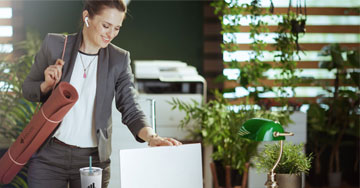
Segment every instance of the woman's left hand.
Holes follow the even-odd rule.
[[[161,146],[175,146],[182,145],[182,143],[176,140],[176,139],[164,137],[161,137],[157,135],[155,135],[151,137],[148,142],[148,145],[152,147]]]

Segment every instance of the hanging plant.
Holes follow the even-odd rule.
[[[277,51],[274,56],[274,61],[281,70],[281,71],[276,82],[280,84],[279,91],[278,89],[279,102],[284,106],[289,105],[288,97],[291,97],[291,93],[288,92],[287,88],[291,88],[292,94],[295,97],[295,88],[302,80],[296,75],[296,71],[297,63],[296,59],[300,60],[299,52],[300,54],[299,37],[300,34],[305,34],[306,12],[306,0],[304,2],[304,11],[302,9],[301,4],[301,0],[297,0],[296,14],[290,11],[291,5],[291,0],[289,2],[288,13],[280,16],[280,20],[276,32],[277,35],[274,39],[276,43],[273,45],[276,51]],[[305,14],[303,16],[303,11]]]
[[[254,90],[248,90],[250,86],[257,86],[261,84],[260,79],[264,78],[263,74],[272,67],[270,64],[261,60],[263,57],[263,53],[267,45],[260,36],[268,32],[267,23],[262,20],[261,17],[268,14],[268,10],[264,11],[261,7],[260,1],[254,0],[249,4],[245,3],[241,4],[234,0],[228,1],[214,1],[211,5],[215,8],[215,12],[221,22],[222,29],[221,34],[227,39],[221,45],[222,52],[235,52],[241,49],[240,48],[237,43],[238,39],[236,33],[240,32],[240,26],[242,21],[249,20],[250,34],[250,38],[252,41],[250,45],[251,53],[249,54],[249,58],[244,64],[240,64],[235,57],[229,62],[224,62],[228,68],[241,70],[237,82],[239,85],[249,91],[251,97],[256,101],[259,99],[258,94],[264,92],[271,90],[267,87],[259,91],[258,88],[254,87]]]
[[[305,25],[306,17],[304,18],[302,14],[302,7],[298,8],[299,12],[296,14],[290,11],[290,7],[287,15],[278,15],[277,19],[279,19],[278,27],[276,31],[275,44],[272,44],[275,50],[274,54],[273,65],[268,62],[263,61],[265,48],[269,45],[264,41],[263,36],[268,36],[268,24],[260,18],[271,15],[274,11],[274,6],[272,2],[269,9],[262,8],[259,0],[253,0],[250,4],[246,3],[241,4],[234,0],[228,0],[224,1],[215,1],[211,4],[215,9],[215,13],[221,21],[222,29],[221,33],[225,39],[221,46],[223,52],[232,52],[239,51],[240,47],[237,43],[238,40],[236,34],[240,32],[240,25],[245,19],[249,19],[250,37],[251,41],[249,59],[243,63],[239,63],[237,59],[233,58],[230,62],[224,62],[227,68],[238,69],[240,73],[237,80],[238,84],[249,92],[249,98],[254,99],[255,103],[262,105],[264,100],[259,97],[259,94],[271,91],[276,93],[278,102],[282,106],[288,106],[290,102],[286,99],[291,96],[288,92],[289,87],[294,94],[294,89],[301,80],[295,75],[297,64],[295,60],[299,57],[299,45],[297,45],[299,34],[305,32]],[[280,72],[275,83],[279,84],[278,90],[274,92],[272,88],[261,83],[262,79],[266,79],[264,73],[272,68],[279,68]],[[267,105],[262,107],[267,108]]]

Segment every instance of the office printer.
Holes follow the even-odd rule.
[[[155,99],[156,132],[160,135],[166,137],[172,137],[181,140],[186,140],[186,136],[188,135],[187,131],[179,128],[180,121],[185,117],[185,112],[182,112],[177,109],[172,110],[172,106],[168,103],[174,98],[180,99],[181,101],[193,104],[192,100],[194,100],[201,104],[206,100],[206,82],[204,78],[199,75],[195,67],[187,65],[185,62],[175,61],[154,60],[152,61],[134,61],[135,86],[139,93],[139,97],[142,99]]]

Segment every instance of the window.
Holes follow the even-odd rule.
[[[13,35],[13,28],[12,24],[13,12],[12,5],[10,1],[1,1],[0,4],[0,53],[6,53],[4,54],[11,53],[12,53],[13,49],[13,43],[12,45]]]
[[[359,47],[360,39],[360,15],[356,11],[352,11],[351,8],[358,8],[360,5],[360,1],[351,0],[347,0],[339,2],[335,0],[320,1],[314,0],[307,0],[307,10],[306,35],[300,35],[299,44],[306,54],[301,54],[298,64],[297,75],[301,77],[310,78],[329,81],[329,83],[334,80],[334,71],[330,71],[318,68],[319,61],[326,60],[330,58],[318,56],[319,51],[327,44],[338,43],[343,47],[353,48]],[[212,7],[208,6],[204,8],[204,15],[205,19],[204,30],[205,39],[204,46],[204,74],[209,83],[209,87],[214,89],[220,86],[215,84],[214,85],[213,80],[215,76],[222,73],[229,79],[236,79],[241,71],[228,69],[219,63],[227,62],[235,58],[238,62],[243,63],[249,59],[250,53],[249,45],[252,41],[249,37],[249,20],[248,16],[242,16],[241,21],[240,32],[236,33],[238,46],[241,46],[241,50],[233,52],[225,52],[221,54],[220,43],[229,39],[228,32],[219,37],[218,33],[221,29],[220,23],[216,22],[217,17],[214,15]],[[295,93],[291,93],[290,97],[314,101],[318,95],[322,94],[330,96],[320,85],[304,84],[295,89]],[[230,99],[236,99],[248,95],[248,91],[244,88],[238,87],[232,81],[226,81],[222,88],[229,88],[236,87],[235,92],[225,93],[224,96]],[[269,24],[269,32],[259,36],[268,43],[274,43],[273,36],[274,38],[277,21],[269,16],[264,16],[260,18],[264,20]],[[277,77],[279,70],[275,69],[271,69],[264,74],[268,77],[266,81],[275,91],[277,87],[274,80],[282,78]],[[275,8],[275,12],[281,12],[286,13],[289,1],[273,0]],[[273,53],[269,48],[264,54],[263,61],[271,62],[274,58]],[[268,98],[276,97],[275,94],[265,93],[259,97]],[[268,1],[262,1],[264,7],[270,7],[270,0]],[[243,3],[247,0],[243,0],[239,3]],[[224,18],[224,23],[229,24],[233,23],[227,23]],[[328,89],[332,89],[331,83]],[[226,15],[229,16],[239,16],[237,15]],[[352,86],[342,86],[350,88]],[[236,104],[237,100],[232,102]]]

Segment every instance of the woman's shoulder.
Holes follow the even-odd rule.
[[[44,41],[48,46],[54,46],[54,47],[58,46],[62,47],[65,40],[65,37],[68,36],[68,40],[67,44],[75,40],[71,40],[72,38],[75,39],[77,33],[71,34],[67,34],[53,33],[49,33],[45,36]]]
[[[129,54],[130,53],[126,50],[115,45],[111,43],[108,46],[109,52],[111,55],[120,56],[125,56]]]
[[[45,39],[49,41],[49,40],[54,41],[64,41],[66,35],[65,34],[55,33],[48,33],[45,38]]]

